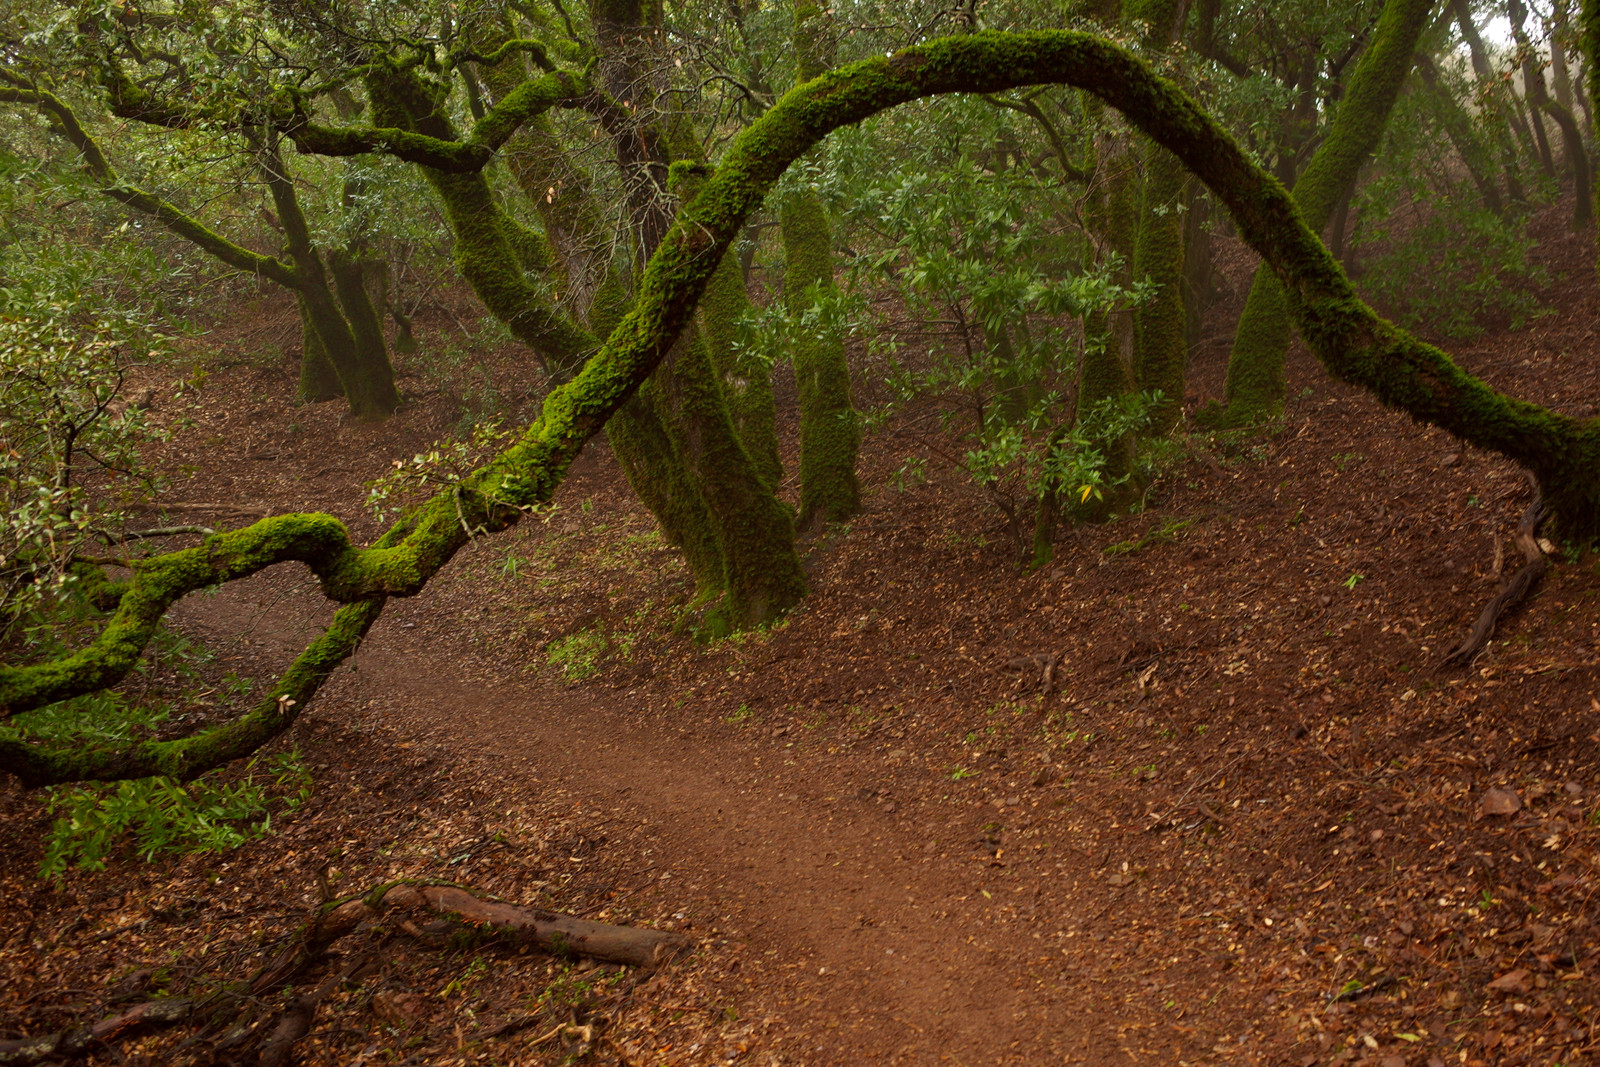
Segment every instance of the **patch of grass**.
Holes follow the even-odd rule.
[[[611,646],[602,630],[592,629],[578,632],[552,641],[546,648],[546,657],[549,664],[561,670],[567,681],[580,681],[597,673],[602,659]]]

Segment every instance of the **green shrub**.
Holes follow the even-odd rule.
[[[100,870],[123,843],[130,840],[134,852],[146,862],[160,855],[231,850],[270,831],[273,811],[285,812],[298,809],[311,794],[311,778],[297,751],[269,758],[261,770],[259,757],[247,763],[242,780],[229,783],[209,774],[186,784],[160,777],[101,784],[52,787],[48,812],[57,817],[47,837],[40,876],[59,879],[71,865],[84,870]]]

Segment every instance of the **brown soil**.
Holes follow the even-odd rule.
[[[997,509],[936,459],[925,484],[893,487],[909,438],[875,435],[864,460],[867,512],[807,548],[814,595],[775,631],[702,648],[670,626],[690,590],[601,446],[590,448],[550,513],[464,552],[418,600],[395,603],[292,733],[316,773],[316,797],[272,835],[228,855],[132,861],[49,885],[33,878],[47,821],[40,796],[0,793],[5,911],[0,917],[0,1037],[43,1032],[197,981],[242,978],[319,900],[318,869],[340,894],[396,876],[447,878],[524,904],[688,931],[698,953],[654,975],[622,974],[492,944],[442,950],[403,939],[344,947],[374,960],[321,1014],[299,1053],[305,1063],[943,1063],[1573,1064],[1598,1050],[1594,891],[1600,887],[1599,559],[1558,556],[1550,577],[1468,670],[1437,667],[1491,592],[1529,489],[1515,468],[1381,409],[1300,355],[1291,365],[1291,407],[1278,430],[1210,449],[1190,441],[1135,517],[1070,533],[1052,569],[1021,573]],[[335,512],[369,535],[362,483],[449,430],[462,397],[436,391],[379,428],[342,422],[334,405],[295,409],[289,362],[218,370],[163,463],[192,471],[172,500]],[[1555,315],[1453,350],[1463,363],[1498,386],[1576,412],[1600,396],[1591,242],[1566,236],[1555,210],[1543,223]],[[177,623],[243,671],[281,665],[327,613],[302,573],[271,573],[181,605]],[[1239,252],[1227,263],[1236,301],[1218,310],[1194,376],[1194,404],[1219,393],[1228,329],[1252,264]],[[122,1042],[127,1063],[193,1060],[179,1033]],[[1060,655],[1052,692],[1030,657]],[[238,321],[289,322],[270,301]],[[533,1010],[537,1024],[482,1037]],[[493,380],[522,381],[503,355]]]

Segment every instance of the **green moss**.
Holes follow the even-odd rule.
[[[792,354],[800,401],[800,525],[807,528],[848,519],[860,511],[860,488],[855,471],[860,443],[859,423],[852,403],[850,377],[842,339],[826,331],[797,338]],[[837,295],[833,266],[831,230],[825,209],[816,193],[801,191],[784,198],[779,210],[784,252],[784,302],[791,317],[804,313],[813,294],[826,299]]]
[[[303,297],[296,297],[302,328],[302,354],[298,388],[299,399],[305,402],[315,403],[337,399],[343,396],[343,391],[336,371],[312,322],[309,310]]]
[[[1159,146],[1149,145],[1146,154],[1146,177],[1133,262],[1133,277],[1154,284],[1156,293],[1134,312],[1134,369],[1139,389],[1162,394],[1151,412],[1151,432],[1168,434],[1181,421],[1186,379],[1187,347],[1183,276],[1185,260],[1182,208],[1187,174],[1180,161]]]
[[[724,566],[727,614],[737,629],[769,624],[801,600],[805,592],[805,576],[794,547],[794,529],[790,515],[762,480],[734,430],[702,335],[689,323],[651,381],[662,417],[679,457],[690,470],[708,512]]]
[[[1135,375],[1135,321],[1131,310],[1117,310],[1089,315],[1084,324],[1085,340],[1076,401],[1076,418],[1082,425],[1095,410],[1108,402],[1121,402],[1138,390]],[[1092,208],[1108,249],[1123,258],[1118,280],[1124,287],[1134,280],[1131,265],[1126,257],[1135,244],[1139,223],[1139,191],[1128,145],[1117,139],[1103,146],[1099,170],[1104,175],[1102,200]],[[1102,521],[1139,488],[1130,481],[1137,455],[1137,441],[1130,432],[1092,442],[1103,457],[1105,479],[1117,488],[1085,501],[1073,502],[1072,515],[1087,521]]]
[[[606,425],[608,439],[628,481],[658,523],[665,539],[681,552],[695,582],[697,600],[719,597],[726,587],[726,567],[713,522],[697,484],[674,446],[658,415],[652,393],[647,387],[621,407]]]
[[[362,263],[345,252],[335,250],[329,257],[337,294],[354,343],[354,372],[361,378],[356,392],[365,398],[365,404],[386,414],[398,408],[400,401],[381,320],[373,304],[366,285],[366,272]]]
[[[769,366],[739,347],[740,322],[752,309],[738,258],[730,252],[723,256],[699,303],[699,321],[708,351],[738,437],[766,486],[774,490],[782,483],[783,471],[776,436],[776,413]],[[670,187],[675,194],[687,198],[696,194],[711,171],[702,165],[673,164]]]

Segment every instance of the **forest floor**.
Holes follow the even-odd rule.
[[[629,972],[491,943],[441,949],[388,932],[333,954],[350,972],[297,1050],[304,1063],[937,1064],[1578,1064],[1600,1055],[1600,916],[1600,556],[1557,554],[1550,576],[1468,669],[1439,665],[1518,557],[1509,537],[1531,494],[1516,468],[1384,410],[1297,352],[1283,421],[1249,438],[1186,438],[1136,515],[1066,533],[1054,566],[1025,573],[1001,512],[905,420],[867,439],[863,515],[805,545],[813,595],[773,631],[702,647],[671,625],[690,588],[600,441],[587,449],[551,511],[463,551],[418,599],[395,602],[278,749],[298,747],[314,773],[314,797],[267,836],[229,854],[131,859],[48,883],[35,877],[49,820],[43,796],[0,785],[0,1038],[52,1031],[152,995],[243,977],[323,898],[401,877],[448,879],[520,904],[688,933],[697,951],[654,973]],[[363,484],[452,430],[466,404],[520,404],[532,390],[508,355],[473,354],[443,314],[428,358],[460,360],[451,378],[407,377],[412,404],[380,427],[341,420],[337,405],[295,406],[292,307],[263,299],[203,339],[213,366],[197,402],[163,391],[155,415],[190,420],[161,454],[184,518],[327,509],[371,536]],[[1466,367],[1507,391],[1591,416],[1600,393],[1592,240],[1569,237],[1554,212],[1539,223],[1554,315],[1448,348]],[[181,605],[174,624],[243,675],[280,668],[330,614],[303,572],[269,573]],[[1231,287],[1195,362],[1190,409],[1219,394],[1228,337],[1252,264],[1236,250],[1226,264]],[[166,1063],[205,1058],[180,1032],[122,1040],[119,1063]],[[909,455],[928,458],[924,481],[897,475]]]

